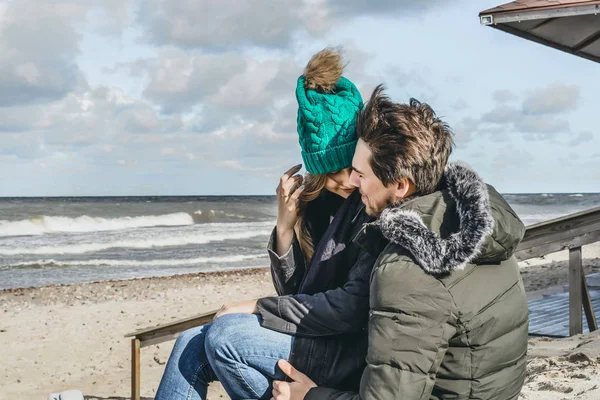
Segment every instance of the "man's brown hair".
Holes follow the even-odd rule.
[[[374,91],[370,99],[358,116],[356,127],[358,137],[364,141],[372,153],[370,161],[370,165],[378,179],[386,186],[403,178],[408,178],[416,187],[417,195],[425,195],[434,192],[443,174],[454,144],[450,127],[438,117],[430,106],[411,97],[409,104],[394,103],[383,93],[384,87],[380,84]]]

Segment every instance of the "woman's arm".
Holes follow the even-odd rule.
[[[267,248],[270,260],[270,268],[274,286],[279,296],[283,295],[296,294],[305,272],[305,260],[298,241],[294,232],[292,230],[292,238],[291,243],[286,250],[280,254],[276,249],[278,246],[277,226],[271,235]]]
[[[286,229],[286,227],[281,227],[277,225],[274,231],[275,236],[274,239],[275,245],[273,249],[278,257],[282,257],[287,254],[290,250],[295,241],[296,237],[294,229]]]
[[[297,175],[302,165],[300,164],[291,168],[282,175],[276,191],[278,204],[277,224],[272,234],[267,248],[271,262],[271,269],[274,285],[279,295],[296,293],[299,284],[304,272],[304,260],[295,232],[295,226],[298,220],[298,200],[303,188],[302,184],[303,180],[302,175]]]
[[[350,271],[348,281],[341,287],[314,295],[300,294],[262,298],[257,301],[257,308],[263,319],[263,326],[270,329],[294,335],[310,337],[328,336],[346,333],[356,332],[364,328],[368,319],[369,301],[369,285],[370,273],[376,258],[363,250]]]

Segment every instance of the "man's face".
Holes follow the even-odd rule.
[[[359,138],[356,148],[352,163],[352,172],[350,176],[350,184],[358,188],[361,194],[361,200],[366,207],[366,211],[369,216],[378,217],[387,206],[396,200],[396,193],[397,185],[391,184],[387,187],[376,177],[370,165],[371,151],[367,145]]]

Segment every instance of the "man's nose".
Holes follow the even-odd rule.
[[[360,187],[360,180],[357,173],[354,171],[352,171],[349,178],[349,183],[353,186],[357,188]]]

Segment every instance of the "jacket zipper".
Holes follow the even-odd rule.
[[[359,231],[352,237],[351,242],[353,242],[366,230],[368,226],[377,226],[377,219],[376,221],[365,223],[364,223]]]
[[[394,319],[392,320],[397,320],[398,318],[398,313],[395,312],[385,311],[375,309],[371,309],[369,312],[369,318],[370,318],[375,315],[375,316],[379,316]]]
[[[352,220],[351,221],[352,225],[354,223],[360,214],[361,212],[365,207],[365,205],[363,204],[356,213]]]

